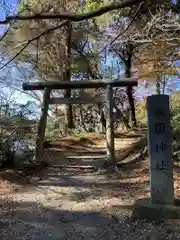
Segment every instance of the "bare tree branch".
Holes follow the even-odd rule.
[[[122,54],[114,48],[111,49],[119,56],[119,58],[124,62],[127,60],[124,58],[124,54]]]
[[[7,35],[14,22],[10,22],[9,27],[7,27],[7,28],[3,34],[0,38],[0,41],[2,41]]]
[[[145,1],[141,2],[137,10],[131,20],[128,26],[119,34],[109,43],[104,47],[106,48],[109,44],[111,46],[114,42],[128,30],[138,15],[141,8],[145,2],[143,2]]]
[[[141,1],[143,2],[139,4],[139,6],[134,15],[132,18],[132,19],[127,27],[119,34],[109,43],[98,52],[98,54],[102,53],[108,46],[109,45],[111,46],[115,41],[129,29],[133,22],[136,18],[138,16],[139,12],[145,1]],[[81,52],[78,48],[78,51],[77,48],[75,48],[78,53],[83,57],[88,67],[89,72],[91,77],[94,78],[94,75],[92,72],[92,71],[90,67],[90,65],[88,61],[83,53],[83,49]],[[97,75],[95,78],[98,78]],[[102,77],[101,75],[100,78]]]
[[[1,70],[11,63],[15,58],[19,56],[30,43],[29,40],[22,49],[12,58],[8,61],[1,67],[0,66],[0,70]]]
[[[32,97],[38,101],[41,102],[41,99],[38,95],[38,94],[32,91],[29,92],[31,93],[25,92],[27,91],[20,90],[22,89],[13,85],[9,86],[8,87],[12,89],[14,90],[12,91],[17,91],[24,94]],[[3,87],[5,82],[4,81],[0,79],[0,83],[4,84],[3,85]]]
[[[63,20],[67,20],[77,22],[86,20],[90,19],[94,17],[100,16],[108,12],[119,9],[131,6],[138,3],[145,1],[143,0],[119,0],[119,2],[109,4],[91,12],[83,14],[67,13],[67,12],[59,14],[46,14],[48,13],[41,14],[37,14],[29,16],[17,16],[19,15],[13,16],[8,16],[5,20],[1,21],[0,20],[0,24],[6,24],[13,20],[24,20],[22,21],[29,20],[34,20],[41,19],[45,20],[52,19],[56,20],[58,19]]]
[[[7,35],[9,31],[15,22],[15,20],[10,20],[9,22],[9,26],[7,26],[7,28],[3,34],[0,38],[0,41],[2,41]],[[18,7],[18,5],[21,1],[22,0],[18,0],[17,5],[16,3],[16,7],[14,11],[16,11]],[[19,14],[23,12],[24,11],[20,11]]]
[[[178,69],[178,66],[177,68],[173,60],[171,60],[173,66],[176,70],[176,74],[180,81],[180,69]]]
[[[63,21],[62,23],[57,26],[54,27],[46,30],[39,34],[33,38],[23,43],[22,45],[24,45],[18,53],[12,58],[1,67],[0,66],[0,70],[1,70],[5,67],[10,63],[21,54],[28,45],[35,40],[39,39],[42,36],[46,34],[48,34],[55,30],[59,29],[60,28],[68,23],[68,21]],[[16,47],[14,48],[17,48],[17,45]],[[19,44],[18,46],[19,47]]]

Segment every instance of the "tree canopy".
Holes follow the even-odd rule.
[[[1,64],[0,69],[8,69],[13,64],[22,74],[22,68],[25,74],[23,76],[24,80],[43,80],[45,81],[54,80],[58,81],[66,79],[72,80],[89,79],[101,79],[106,76],[121,77],[125,73],[129,72],[129,76],[138,76],[140,80],[159,82],[164,84],[164,78],[171,76],[175,76],[179,77],[179,68],[177,63],[179,56],[179,42],[180,20],[178,12],[179,10],[179,0],[175,3],[170,0],[164,1],[146,0],[142,1],[132,0],[111,1],[103,0],[88,0],[84,1],[64,0],[60,1],[56,0],[27,0],[19,3],[13,14],[10,10],[0,22],[2,24],[8,24],[8,29],[1,38],[0,46],[1,52]],[[128,92],[131,105],[133,93]],[[57,95],[63,93],[55,90],[53,94]],[[72,93],[66,93],[67,96]]]

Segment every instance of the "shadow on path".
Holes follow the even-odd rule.
[[[122,240],[157,239],[170,239],[174,240],[179,239],[180,235],[178,222],[175,221],[153,222],[132,219],[128,214],[129,213],[116,215],[103,213],[92,211],[77,211],[63,210],[59,205],[59,209],[47,208],[39,204],[32,202],[7,202],[0,201],[1,208],[0,217],[0,239],[7,240],[11,239],[32,240],[79,240],[77,239],[96,240],[102,239],[106,240],[113,239]],[[118,206],[116,207],[120,208],[122,207]]]

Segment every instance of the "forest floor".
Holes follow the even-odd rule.
[[[139,198],[149,197],[149,174],[147,157],[140,154],[139,143],[143,144],[143,135],[135,133],[127,135],[117,135],[115,141],[116,157],[121,163],[118,176],[113,173],[108,173],[99,169],[104,161],[105,155],[103,136],[99,136],[66,138],[56,142],[53,147],[46,152],[46,158],[52,165],[31,177],[16,172],[12,170],[7,170],[0,173],[1,184],[0,185],[0,204],[1,208],[0,217],[0,239],[7,240],[11,239],[32,240],[51,240],[98,239],[116,239],[129,240],[148,239],[152,240],[169,239],[180,239],[180,221],[176,220],[172,221],[152,222],[143,220],[134,220],[132,217],[132,204]],[[175,192],[176,198],[180,198],[180,170],[174,168]],[[65,164],[69,166],[73,164],[73,168],[61,168]],[[87,167],[95,165],[96,169]],[[79,167],[84,165],[84,169]]]

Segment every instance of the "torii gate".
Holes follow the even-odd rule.
[[[107,113],[106,120],[106,134],[107,162],[111,165],[116,166],[114,143],[113,115],[113,87],[120,87],[137,86],[138,82],[138,78],[126,78],[122,80],[120,79],[113,80],[105,79],[94,80],[68,81],[58,81],[60,82],[55,81],[43,82],[31,82],[23,83],[23,90],[27,91],[28,90],[44,90],[42,111],[39,123],[37,132],[36,149],[36,163],[40,166],[43,162],[44,147],[43,146],[44,142],[46,125],[47,121],[47,116],[49,104],[92,104],[96,104],[102,102],[106,102]],[[60,89],[79,89],[102,88],[106,88],[106,96],[102,96],[91,98],[77,97],[79,98],[50,98],[51,90]]]

